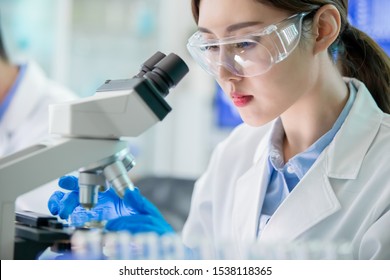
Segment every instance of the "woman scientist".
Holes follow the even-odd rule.
[[[231,242],[237,255],[244,254],[245,247],[256,241],[266,246],[278,243],[322,241],[326,243],[351,242],[353,259],[390,259],[390,167],[387,156],[390,146],[390,59],[368,36],[347,23],[347,1],[337,0],[240,0],[192,0],[192,8],[199,30],[189,39],[188,48],[194,59],[215,78],[239,111],[244,123],[235,129],[227,139],[218,145],[212,156],[208,169],[195,185],[189,216],[182,232],[183,242],[190,247],[195,246],[200,238],[218,242]],[[160,233],[172,231],[157,211],[137,211],[140,205],[149,206],[137,191],[128,193],[122,204],[135,205],[134,211],[141,214],[118,218],[107,223],[107,229],[142,230],[143,224],[135,225],[142,215],[151,226],[151,230],[160,229]],[[58,192],[50,201],[55,215],[67,200]]]

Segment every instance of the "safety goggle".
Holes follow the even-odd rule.
[[[255,32],[248,34],[218,39],[210,39],[204,38],[204,34],[199,31],[193,34],[188,41],[187,47],[194,60],[206,71],[212,75],[218,76],[220,67],[223,67],[233,74],[242,77],[253,77],[267,72],[273,65],[282,61],[296,48],[300,39],[302,27],[302,19],[310,12],[305,12],[293,15],[275,24],[270,25]]]

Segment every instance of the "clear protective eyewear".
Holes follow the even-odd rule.
[[[310,12],[305,12],[293,15],[275,24],[270,25],[255,32],[248,34],[229,37],[218,39],[205,39],[203,33],[199,31],[193,34],[188,41],[187,47],[194,60],[206,71],[212,75],[218,76],[219,68],[223,67],[233,74],[242,77],[251,77],[263,74],[269,70],[273,65],[282,61],[295,49],[299,42],[302,28],[302,19]]]

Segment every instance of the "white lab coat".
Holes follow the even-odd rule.
[[[47,78],[42,69],[34,61],[28,61],[25,75],[22,79],[12,100],[0,123],[0,157],[8,155],[35,144],[49,136],[48,127],[48,105],[52,103],[58,103],[77,98],[74,93],[57,83]],[[16,202],[16,209],[20,209],[33,211],[45,214],[49,214],[47,207],[47,201],[51,194],[55,191],[57,182],[51,182],[46,185],[40,187],[19,197]]]
[[[390,116],[379,109],[366,88],[360,81],[352,80],[357,88],[356,99],[347,118],[331,143],[322,153],[311,168],[276,211],[262,231],[255,244],[262,245],[280,243],[321,241],[325,244],[347,241],[352,243],[353,259],[390,259],[390,163],[389,159],[390,143]],[[228,138],[218,145],[212,156],[208,169],[195,185],[189,216],[182,233],[184,243],[190,247],[197,245],[199,240],[211,240],[211,242],[229,242],[234,245],[232,250],[238,259],[246,254],[247,245],[255,242],[259,218],[268,182],[269,172],[267,165],[267,144],[269,140],[269,133],[271,124],[256,128],[243,124],[234,130]]]
[[[27,68],[24,77],[20,83],[16,93],[3,117],[0,121],[0,158],[37,143],[48,136],[48,105],[52,103],[57,103],[76,98],[75,94],[51,80],[47,78],[41,68],[34,61],[28,61]]]

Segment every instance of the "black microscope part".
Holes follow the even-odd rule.
[[[169,89],[177,85],[182,78],[188,73],[189,69],[185,62],[177,55],[172,53],[167,56],[161,52],[157,52],[141,65],[141,70],[135,77],[139,78],[143,77],[152,82],[153,84],[159,91],[164,98],[169,94]]]

